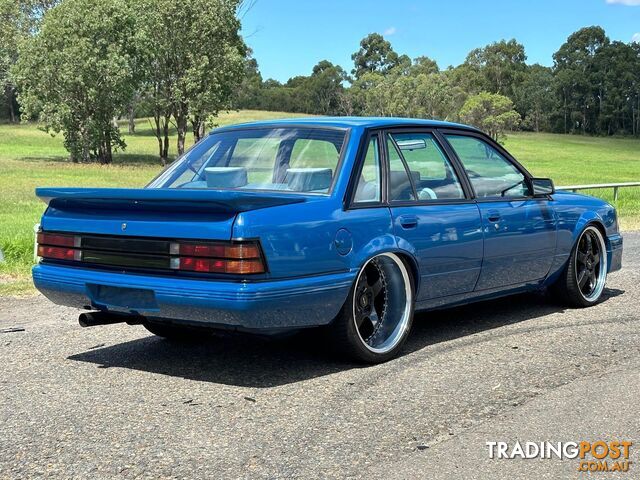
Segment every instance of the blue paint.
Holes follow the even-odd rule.
[[[403,119],[360,118],[309,118],[251,123],[219,129],[226,131],[258,127],[298,125],[348,129],[349,134],[342,153],[342,160],[329,194],[293,192],[150,188],[121,189],[39,188],[35,193],[49,204],[41,223],[45,231],[70,232],[155,238],[215,240],[259,239],[269,268],[267,273],[240,279],[217,275],[130,271],[114,268],[94,268],[47,260],[32,269],[35,286],[52,301],[65,305],[142,313],[153,317],[251,329],[303,327],[327,324],[338,314],[363,263],[384,251],[401,253],[415,277],[417,310],[436,308],[542,288],[556,279],[566,264],[578,235],[589,224],[597,224],[605,233],[610,272],[621,268],[622,243],[614,208],[600,199],[561,191],[548,198],[486,201],[467,200],[415,205],[381,205],[364,208],[349,208],[346,204],[351,175],[358,162],[359,144],[371,129],[391,127],[456,128],[462,133],[477,130],[444,122]]]

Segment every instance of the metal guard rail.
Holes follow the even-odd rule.
[[[581,185],[559,186],[555,188],[558,190],[567,190],[575,192],[579,190],[598,189],[609,188],[613,188],[614,192],[614,201],[618,201],[618,192],[619,188],[630,187],[640,187],[640,182],[624,182],[622,183],[605,183],[601,184]]]

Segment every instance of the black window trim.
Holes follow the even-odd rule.
[[[372,208],[384,207],[387,203],[386,190],[387,192],[386,184],[387,180],[385,172],[386,170],[386,161],[381,148],[381,130],[377,129],[368,129],[363,132],[355,161],[348,185],[344,203],[345,210],[351,209]],[[359,179],[366,160],[366,156],[370,142],[375,136],[377,139],[377,145],[380,170],[379,174],[380,182],[380,200],[363,202],[356,202],[355,199]]]
[[[536,197],[532,195],[517,197],[496,197],[480,198],[476,196],[475,191],[461,161],[445,135],[467,136],[477,138],[487,143],[494,148],[518,170],[524,175],[530,192],[533,192],[532,176],[525,167],[516,160],[509,152],[487,135],[478,130],[468,128],[444,127],[427,127],[420,125],[412,125],[367,128],[363,131],[348,185],[343,200],[343,210],[366,208],[385,208],[411,206],[448,205],[533,200],[545,200],[552,197]],[[386,154],[386,141],[382,144],[380,139],[388,133],[431,133],[437,143],[451,164],[462,186],[465,198],[459,199],[425,200],[389,202],[388,197],[388,173],[389,169],[388,158]],[[353,203],[357,182],[363,165],[366,148],[372,135],[378,135],[378,147],[381,158],[382,192],[380,202]]]
[[[405,127],[393,127],[384,129],[385,135],[389,135],[395,146],[395,141],[390,134],[410,133],[419,134],[430,134],[453,169],[459,183],[463,191],[464,198],[458,199],[438,199],[434,200],[430,199],[420,200],[417,196],[413,180],[409,174],[410,180],[416,196],[416,200],[387,202],[386,206],[391,207],[416,206],[443,205],[469,204],[475,202],[472,193],[466,174],[461,164],[458,164],[457,158],[450,155],[438,134],[438,128],[418,126],[413,127],[407,126]],[[400,156],[406,169],[406,161],[400,152]],[[388,168],[384,174],[388,176]],[[384,149],[386,150],[386,141]]]
[[[427,127],[420,125],[405,125],[401,126],[393,126],[365,129],[362,135],[356,158],[344,199],[344,210],[364,208],[385,208],[411,206],[449,205],[468,204],[475,203],[475,196],[470,182],[463,167],[458,158],[440,133],[440,129],[436,127]],[[463,190],[464,198],[456,199],[395,201],[389,202],[388,180],[389,164],[386,142],[380,139],[391,133],[418,133],[431,134],[434,140],[451,165]],[[378,135],[378,147],[381,158],[382,193],[380,202],[355,203],[354,200],[357,182],[365,160],[366,149],[372,135]],[[470,132],[470,130],[450,128],[446,131],[463,133]],[[405,166],[404,156],[400,155]],[[413,179],[410,178],[414,192]]]
[[[446,128],[439,128],[439,133],[446,145],[450,155],[455,157],[456,161],[462,168],[476,202],[481,203],[485,203],[511,201],[520,201],[538,198],[533,196],[532,176],[525,167],[516,160],[509,152],[487,135],[479,131],[471,131]],[[488,144],[497,151],[524,176],[530,195],[514,197],[478,197],[476,194],[470,179],[463,164],[455,150],[446,137],[448,135],[454,136],[471,137],[476,138]]]

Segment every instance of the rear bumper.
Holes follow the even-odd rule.
[[[607,237],[608,243],[607,247],[608,263],[608,272],[613,272],[621,269],[622,267],[623,237],[619,234],[615,234]]]
[[[297,328],[327,324],[336,316],[344,303],[357,273],[348,272],[293,279],[247,283],[192,279],[120,273],[54,265],[40,264],[32,270],[35,287],[54,303],[79,308],[86,308],[139,314],[144,316],[203,325],[234,327],[245,329],[264,329]]]

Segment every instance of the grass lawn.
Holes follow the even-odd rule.
[[[140,187],[146,184],[161,168],[157,158],[157,144],[148,120],[138,120],[136,135],[125,135],[127,151],[115,155],[114,164],[109,166],[69,164],[60,136],[53,138],[32,125],[0,125],[0,247],[4,253],[5,262],[0,264],[0,295],[28,293],[32,290],[29,275],[33,244],[33,227],[43,212],[44,204],[34,196],[35,186],[109,186]],[[536,176],[551,176],[558,185],[640,180],[640,140],[617,138],[600,138],[546,134],[517,133],[509,135],[505,146]],[[623,229],[640,229],[640,189],[621,189],[617,204]],[[241,111],[221,115],[218,124],[224,125],[254,120],[288,117],[301,115],[277,112]],[[594,191],[590,193],[612,201],[612,191]],[[172,138],[170,155],[175,155],[175,131]]]

